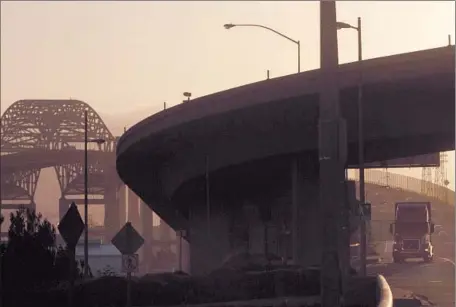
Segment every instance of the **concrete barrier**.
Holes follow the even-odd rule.
[[[389,285],[386,280],[382,275],[378,275],[377,278],[377,307],[393,307],[393,296],[390,288]]]

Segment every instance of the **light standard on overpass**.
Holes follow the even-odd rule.
[[[297,46],[297,56],[298,74],[300,71],[300,41],[295,40],[271,28],[262,25],[254,24],[225,24],[224,26],[227,30],[232,28],[235,27],[257,27],[265,29],[274,33],[296,44]]]
[[[187,100],[182,101],[184,102],[189,102],[192,95],[190,92],[185,92],[184,91],[183,96],[187,98]]]
[[[88,113],[86,109],[84,112],[84,278],[89,278],[88,253],[88,231],[89,233],[88,226],[88,143],[95,143],[99,145],[105,143],[105,139],[88,139]]]
[[[361,18],[358,16],[357,22],[357,26],[353,26],[347,23],[341,22],[337,22],[337,26],[338,30],[343,29],[353,29],[357,31],[358,37],[358,67],[359,71],[357,104],[358,114],[358,154],[359,174],[360,196],[361,205],[365,203],[365,184],[364,161],[364,143],[363,126],[362,85],[362,31]],[[360,244],[361,252],[360,258],[361,262],[361,272],[362,276],[366,276],[366,247],[367,243],[366,236],[366,222],[363,215],[361,218],[361,240]]]

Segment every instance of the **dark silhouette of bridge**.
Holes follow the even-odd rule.
[[[84,144],[85,140],[84,111],[88,113],[88,139],[102,139],[106,141],[102,144],[96,144],[88,143],[88,180],[89,205],[105,205],[105,229],[101,230],[109,236],[116,232],[126,219],[126,189],[119,179],[115,167],[115,150],[118,137],[112,134],[97,112],[86,103],[78,100],[20,100],[11,105],[4,113],[1,118],[1,197],[2,209],[17,209],[22,206],[36,210],[35,194],[39,177],[42,169],[51,167],[55,170],[60,188],[59,213],[61,218],[72,201],[78,204],[84,204]],[[139,199],[134,193],[129,193],[130,213],[130,219],[139,224],[139,206]],[[100,230],[94,229],[93,233],[99,234]]]

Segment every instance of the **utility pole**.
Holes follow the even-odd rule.
[[[343,224],[341,213],[345,209],[345,170],[347,146],[345,121],[340,117],[339,91],[337,78],[338,66],[337,26],[336,15],[336,1],[320,1],[320,25],[321,55],[319,107],[319,152],[320,174],[320,204],[322,220],[322,248],[321,283],[322,307],[341,307],[342,283],[342,274],[340,256],[340,244]]]
[[[84,112],[84,225],[84,269],[83,276],[86,281],[89,277],[89,269],[88,248],[88,234],[89,230],[88,221],[88,113],[86,109]]]
[[[364,204],[366,203],[365,182],[364,150],[364,127],[363,122],[364,122],[363,99],[363,85],[362,62],[363,57],[362,52],[362,26],[361,19],[359,16],[357,20],[358,48],[358,66],[359,70],[358,91],[358,97],[357,101],[358,111],[358,154],[360,194],[360,201],[364,209]],[[361,275],[366,277],[366,263],[367,249],[366,226],[366,219],[363,212],[360,223],[361,239]]]

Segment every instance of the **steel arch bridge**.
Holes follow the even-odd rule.
[[[59,211],[66,211],[69,202],[77,196],[84,193],[84,153],[85,131],[84,110],[88,115],[87,135],[89,139],[104,139],[105,143],[100,145],[88,144],[89,195],[103,195],[103,204],[115,202],[117,190],[120,184],[115,169],[115,151],[117,139],[109,130],[97,112],[85,102],[77,100],[20,100],[11,105],[1,117],[1,194],[1,200],[3,209],[16,209],[19,205],[37,208],[34,199],[40,173],[43,168],[53,167],[56,173],[60,188],[61,198],[59,205]]]

